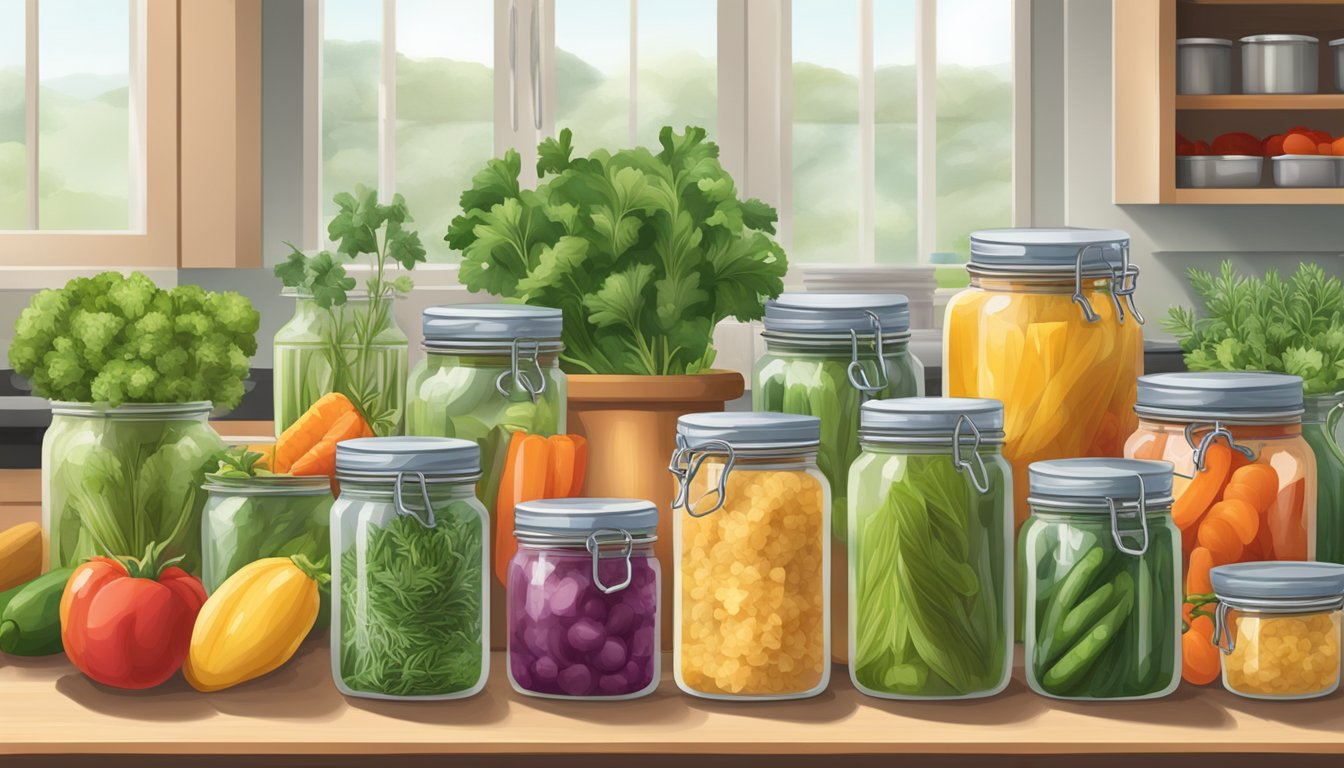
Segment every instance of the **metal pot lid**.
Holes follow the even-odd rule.
[[[1229,39],[1205,37],[1196,37],[1194,38],[1181,38],[1176,41],[1178,46],[1210,45],[1226,47],[1232,47],[1233,41]]]
[[[1129,234],[1120,230],[1073,228],[1008,228],[972,232],[970,236],[970,262],[972,267],[1072,270],[1078,265],[1080,251],[1082,255],[1081,268],[1085,274],[1104,273],[1109,274],[1121,263],[1122,255],[1129,245]]]
[[[1253,422],[1293,421],[1299,419],[1304,410],[1302,378],[1294,375],[1262,372],[1197,372],[1150,374],[1138,377],[1135,412],[1144,417],[1179,420],[1217,420]]]
[[[909,330],[908,298],[902,294],[886,293],[825,293],[787,292],[765,302],[763,325],[767,332],[815,334],[834,334],[852,331],[871,334],[873,327],[870,311],[876,316],[883,333],[903,333]]]
[[[1110,458],[1076,458],[1033,462],[1029,467],[1029,493],[1033,500],[1071,504],[1101,505],[1102,512],[1107,498],[1123,501],[1137,501],[1140,497],[1140,477],[1142,481],[1143,497],[1148,504],[1159,504],[1171,501],[1173,466],[1170,462],[1145,460]]]
[[[678,420],[677,431],[679,440],[688,448],[695,449],[712,446],[716,441],[726,443],[735,449],[774,449],[815,447],[820,442],[820,419],[812,416],[767,412],[707,412],[681,416]]]
[[[427,307],[421,316],[425,342],[446,341],[512,341],[516,339],[559,339],[562,334],[562,313],[560,309],[519,304],[460,304]]]
[[[1306,35],[1286,34],[1263,34],[1244,37],[1240,39],[1240,43],[1247,44],[1276,43],[1308,43],[1315,44],[1319,42],[1318,38]]]
[[[651,534],[657,530],[658,508],[650,501],[638,499],[606,498],[564,498],[520,502],[515,507],[515,528],[520,532],[548,534],[585,534],[600,530],[623,530],[635,534]]]
[[[428,477],[466,478],[480,475],[480,449],[477,442],[453,438],[431,437],[397,437],[360,438],[338,442],[336,449],[336,469],[338,474],[347,473],[358,475],[385,475],[390,478],[402,473],[421,473]]]
[[[862,431],[894,436],[909,435],[937,436],[950,437],[964,418],[970,422],[986,441],[1001,439],[1004,421],[1002,402],[993,399],[937,397],[910,397],[867,401],[861,406],[860,427]],[[973,430],[966,428],[963,435],[969,439]]]
[[[1335,47],[1337,46],[1344,45],[1344,38],[1336,38],[1338,39],[1331,40],[1328,45],[1331,47]]]
[[[1344,597],[1344,565],[1319,562],[1266,561],[1229,564],[1215,567],[1210,570],[1210,578],[1215,595],[1221,600],[1305,600],[1339,598]]]

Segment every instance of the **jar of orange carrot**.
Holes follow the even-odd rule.
[[[1211,637],[1214,600],[1208,574],[1213,566],[1264,560],[1305,560],[1313,558],[1316,503],[1316,465],[1313,451],[1302,436],[1303,392],[1299,376],[1254,372],[1193,372],[1144,375],[1138,379],[1135,410],[1141,420],[1124,447],[1126,458],[1169,460],[1174,466],[1172,518],[1181,532],[1185,558],[1186,630]],[[1197,684],[1211,683],[1220,674],[1216,656],[1191,638],[1184,663],[1186,681]]]

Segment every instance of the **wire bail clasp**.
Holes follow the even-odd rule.
[[[1187,424],[1184,429],[1184,435],[1188,445],[1194,450],[1193,458],[1195,470],[1199,472],[1204,472],[1206,468],[1206,458],[1207,450],[1218,437],[1224,438],[1230,448],[1239,452],[1250,461],[1256,461],[1255,451],[1249,447],[1238,444],[1229,430],[1218,421],[1214,421],[1212,428],[1196,443],[1194,439],[1196,428],[1194,423]]]
[[[982,441],[981,432],[967,414],[960,414],[953,431],[952,440],[952,452],[954,465],[957,470],[966,472],[976,490],[983,494],[990,490],[990,481],[986,467],[979,451]],[[962,456],[961,445],[963,434],[963,426],[969,427],[974,439],[970,449],[980,472],[978,479],[973,465]]]
[[[539,359],[541,340],[528,338],[515,338],[510,346],[510,369],[500,373],[495,382],[496,390],[502,397],[509,398],[512,394],[512,384],[506,384],[507,379],[523,388],[527,393],[534,404],[545,391],[547,384],[546,377],[540,366]],[[524,372],[520,363],[527,363],[531,371]],[[525,352],[521,348],[525,345],[529,346]]]
[[[1105,496],[1110,515],[1112,538],[1117,547],[1122,553],[1133,556],[1143,556],[1149,548],[1149,532],[1146,519],[1147,515],[1146,500],[1146,487],[1142,476],[1135,472],[1134,476],[1139,486],[1139,493],[1137,501],[1137,514],[1142,543],[1139,549],[1133,549],[1124,543],[1119,524],[1119,504],[1114,497]],[[1126,532],[1132,534],[1133,530]]]
[[[427,489],[427,482],[422,472],[398,472],[395,479],[394,492],[394,503],[396,511],[400,514],[410,516],[426,528],[436,528],[436,519]],[[402,491],[403,485],[407,480],[409,475],[418,481],[421,495],[425,509],[425,517],[423,520],[419,512],[405,505]]]
[[[1101,319],[1092,306],[1089,299],[1083,295],[1083,266],[1085,255],[1090,249],[1100,247],[1095,242],[1081,247],[1077,254],[1075,262],[1075,288],[1072,298],[1073,303],[1078,304],[1082,309],[1085,318],[1088,323],[1094,323]]]
[[[1136,291],[1139,272],[1139,267],[1130,263],[1129,256],[1129,245],[1121,247],[1121,263],[1119,269],[1113,273],[1111,284],[1111,294],[1116,307],[1119,322],[1123,324],[1125,317],[1125,306],[1129,308],[1129,312],[1140,325],[1145,324],[1145,318],[1139,313],[1134,300],[1134,295]],[[1124,306],[1120,298],[1124,297]]]
[[[864,310],[872,329],[877,367],[877,384],[872,383],[860,360],[859,349],[858,331],[850,328],[851,344],[851,360],[847,369],[847,374],[850,384],[862,393],[865,399],[871,398],[886,388],[889,382],[886,372],[886,362],[884,353],[883,330],[878,316],[873,310]]]
[[[1215,610],[1214,631],[1211,639],[1213,644],[1225,655],[1234,652],[1236,645],[1235,635],[1227,625],[1227,616],[1229,608],[1225,603],[1219,602]]]
[[[633,538],[629,531],[622,529],[600,529],[594,531],[587,537],[586,548],[591,555],[593,583],[605,594],[610,594],[627,588],[632,583],[633,571],[631,561],[633,549]],[[602,582],[599,571],[599,564],[601,557],[601,548],[604,543],[610,544],[621,542],[623,550],[620,556],[624,558],[626,574],[623,581],[614,585],[608,585]],[[614,534],[617,538],[602,539],[602,534]]]
[[[724,440],[707,440],[694,450],[687,445],[683,436],[677,435],[677,448],[672,455],[668,470],[678,478],[677,492],[672,505],[674,510],[680,508],[693,517],[704,517],[722,508],[726,502],[726,488],[728,477],[734,467],[736,456],[733,447]],[[689,488],[705,461],[712,456],[725,456],[726,460],[715,487],[703,494],[692,503],[689,499]],[[694,511],[698,504],[712,494],[717,495],[714,506],[700,514]]]

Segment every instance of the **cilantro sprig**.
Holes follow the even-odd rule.
[[[1226,260],[1217,275],[1194,269],[1188,270],[1190,284],[1203,303],[1199,312],[1180,306],[1171,307],[1162,326],[1180,341],[1187,367],[1194,371],[1236,370],[1280,372],[1301,376],[1307,395],[1330,393],[1344,389],[1344,286],[1338,278],[1328,277],[1319,265],[1303,262],[1288,281],[1281,280],[1276,270],[1270,270],[1263,278],[1238,274]]]
[[[677,134],[669,125],[660,131],[661,151],[655,154],[642,147],[613,152],[601,150],[576,158],[570,129],[538,145],[538,186],[525,190],[520,183],[521,159],[513,149],[487,163],[460,198],[462,213],[452,220],[445,240],[464,257],[458,276],[468,288],[524,303],[561,308],[564,317],[562,366],[572,373],[668,375],[701,372],[714,363],[713,328],[727,316],[747,321],[761,318],[764,299],[779,295],[787,265],[784,249],[774,240],[776,211],[758,199],[740,200],[732,177],[719,165],[717,144],[705,140],[705,129],[689,127]]]

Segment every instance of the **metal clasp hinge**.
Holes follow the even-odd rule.
[[[518,385],[526,391],[533,403],[537,402],[539,396],[545,392],[547,384],[546,377],[540,366],[539,359],[541,340],[516,338],[510,346],[510,369],[500,373],[495,382],[497,392],[506,399],[512,396],[512,382]],[[521,370],[520,361],[529,364],[531,371],[525,373]],[[520,348],[524,345],[529,345],[525,358]],[[506,380],[511,380],[511,384],[506,384]]]
[[[736,458],[734,448],[724,440],[707,440],[695,449],[688,447],[683,437],[679,435],[677,439],[677,447],[672,456],[668,468],[678,479],[677,492],[672,505],[674,510],[680,508],[693,517],[704,517],[722,508],[726,501],[726,486]],[[692,503],[689,500],[689,488],[704,462],[710,456],[725,456],[726,460],[714,489],[707,491]],[[695,509],[711,494],[717,495],[714,505],[706,511],[697,513]]]
[[[872,328],[878,383],[871,382],[860,360],[859,349],[858,330],[850,329],[851,343],[851,360],[847,369],[847,374],[850,384],[861,392],[866,400],[888,387],[889,381],[886,371],[886,363],[884,351],[883,330],[878,315],[870,310],[864,310]]]
[[[990,488],[987,469],[979,452],[982,440],[981,434],[978,428],[966,414],[961,414],[958,419],[954,428],[952,438],[952,449],[954,465],[958,471],[965,471],[969,476],[972,483],[976,490],[983,494],[988,492]],[[983,480],[977,477],[972,464],[968,460],[964,459],[961,450],[961,443],[963,426],[969,427],[973,435],[974,439],[971,450]]]
[[[400,472],[396,474],[394,489],[394,502],[396,511],[401,514],[413,517],[425,528],[436,528],[436,519],[427,490],[427,484],[424,474],[420,472]],[[409,476],[418,480],[426,517],[422,519],[418,512],[406,506],[404,502],[402,487]]]
[[[1122,533],[1119,526],[1119,506],[1114,497],[1105,497],[1110,515],[1112,537],[1119,551],[1125,554],[1133,556],[1141,556],[1145,554],[1149,546],[1149,532],[1146,519],[1146,489],[1144,481],[1141,475],[1135,473],[1134,476],[1138,483],[1139,491],[1137,502],[1137,516],[1139,521],[1142,544],[1139,549],[1130,548],[1124,543]]]
[[[609,594],[625,589],[631,584],[633,573],[631,561],[631,557],[633,550],[633,537],[629,532],[623,529],[601,529],[591,532],[586,541],[586,548],[591,555],[593,583],[605,594]],[[623,551],[621,555],[625,559],[626,572],[624,580],[618,584],[612,585],[603,584],[599,571],[599,564],[601,557],[601,546],[605,543],[615,543],[622,540]],[[620,539],[609,539],[603,543],[601,534],[616,534]]]

